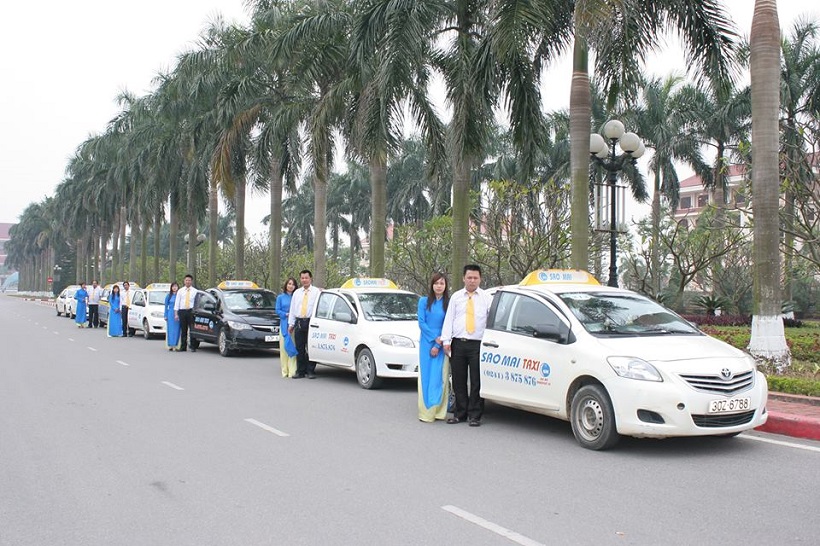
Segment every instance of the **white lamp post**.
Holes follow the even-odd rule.
[[[633,162],[644,154],[645,146],[637,134],[625,131],[623,123],[618,120],[610,120],[604,125],[603,132],[604,136],[594,133],[590,135],[590,153],[592,160],[604,168],[607,172],[607,185],[610,190],[610,261],[608,285],[614,287],[618,287],[617,266],[617,231],[616,204],[617,172],[621,170],[627,162]],[[622,151],[621,155],[616,154],[616,143]]]

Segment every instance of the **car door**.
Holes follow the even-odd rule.
[[[220,302],[216,293],[199,291],[196,295],[193,310],[194,321],[193,330],[193,334],[195,338],[209,342],[216,343],[216,335],[220,318]]]
[[[547,330],[569,333],[569,322],[548,302],[532,295],[501,291],[497,295],[482,341],[481,363],[482,381],[481,393],[483,397],[539,409],[546,412],[557,412],[563,403],[565,383],[572,374],[572,358],[575,351],[574,344],[551,339],[536,336],[536,330],[543,332]]]
[[[142,329],[142,320],[145,314],[146,304],[145,293],[141,290],[136,290],[133,295],[130,309],[129,307],[128,317],[129,327],[137,329]]]
[[[326,291],[320,294],[310,324],[308,343],[308,353],[310,360],[338,366],[351,367],[353,363],[353,358],[350,347],[349,330],[352,320],[355,315],[349,303],[338,293]],[[346,337],[348,341],[346,346],[344,342]]]

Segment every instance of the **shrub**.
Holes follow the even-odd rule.
[[[743,315],[722,315],[718,316],[704,315],[682,315],[686,320],[700,326],[708,325],[715,326],[751,326],[751,316]]]
[[[770,391],[809,396],[820,396],[820,381],[808,379],[772,375],[767,377],[768,386]]]

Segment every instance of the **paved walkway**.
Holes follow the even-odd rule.
[[[774,392],[770,392],[767,407],[769,415],[767,423],[755,430],[795,437],[820,440],[820,398],[786,394]]]

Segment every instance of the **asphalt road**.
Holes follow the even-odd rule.
[[[745,434],[733,439],[623,440],[616,450],[600,453],[579,448],[566,423],[488,404],[482,428],[417,421],[415,382],[390,382],[380,391],[366,391],[358,387],[354,375],[319,366],[317,381],[281,379],[276,353],[259,352],[234,358],[221,358],[213,346],[204,346],[196,353],[168,353],[160,340],[106,338],[104,330],[78,329],[70,319],[58,318],[51,307],[0,295],[0,545],[462,545],[654,545],[815,544],[819,542],[820,443],[762,434]]]

